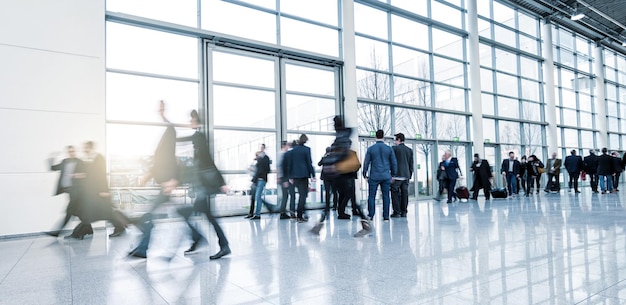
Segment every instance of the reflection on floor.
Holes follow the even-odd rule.
[[[410,204],[408,217],[382,222],[379,205],[373,235],[359,239],[351,237],[360,227],[358,220],[330,220],[317,237],[308,231],[315,223],[303,223],[266,216],[261,221],[251,221],[238,217],[220,219],[228,235],[233,255],[212,262],[208,257],[218,250],[215,236],[208,226],[201,225],[210,242],[198,254],[184,256],[182,251],[189,246],[186,228],[179,222],[161,222],[156,226],[149,258],[145,260],[129,258],[126,254],[136,242],[137,232],[131,228],[125,236],[109,239],[103,230],[96,231],[92,239],[68,240],[45,237],[0,240],[0,304],[390,304],[626,304],[626,211],[621,194],[593,195],[588,190],[578,195],[566,192],[496,200],[448,204],[441,202],[418,202]],[[312,220],[319,216],[319,210],[311,213]]]

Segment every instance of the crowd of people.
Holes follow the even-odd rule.
[[[153,212],[170,199],[170,193],[184,181],[192,183],[196,194],[193,206],[179,208],[178,212],[189,226],[192,244],[184,253],[193,253],[205,239],[189,218],[195,214],[203,214],[214,229],[221,249],[209,258],[217,259],[231,253],[226,235],[211,212],[211,199],[216,194],[230,191],[210,155],[206,135],[201,131],[202,121],[197,111],[191,111],[189,127],[195,131],[191,136],[177,138],[174,126],[164,115],[165,104],[160,102],[159,112],[167,128],[155,150],[152,168],[142,180],[142,185],[152,179],[160,186],[159,195],[153,200],[151,209],[139,218],[131,219],[113,207],[107,181],[104,156],[95,152],[95,144],[90,141],[83,144],[86,159],[77,158],[75,148],[67,145],[67,158],[56,164],[50,158],[50,169],[60,173],[56,194],[68,193],[69,199],[66,214],[59,226],[48,234],[57,237],[73,215],[81,221],[66,238],[81,239],[93,234],[92,222],[103,219],[111,222],[115,228],[110,237],[121,236],[129,225],[135,225],[141,232],[138,245],[128,254],[136,257],[147,258],[153,224]],[[407,216],[408,186],[414,172],[413,151],[404,144],[405,136],[401,132],[394,135],[394,147],[384,143],[384,130],[376,130],[376,143],[367,148],[362,164],[356,152],[351,149],[352,128],[346,127],[342,116],[336,116],[334,120],[335,138],[317,165],[322,167],[321,174],[325,191],[325,207],[319,219],[309,231],[317,235],[331,215],[331,209],[336,210],[337,218],[341,220],[360,217],[361,228],[353,236],[362,238],[372,231],[372,220],[375,216],[377,191],[380,187],[382,202],[382,221]],[[626,164],[626,153],[622,159],[615,150],[609,155],[606,147],[598,157],[593,149],[583,159],[573,149],[563,163],[554,152],[544,164],[536,155],[522,156],[519,161],[512,151],[502,163],[499,172],[505,182],[507,195],[514,198],[522,191],[525,196],[541,192],[541,175],[546,174],[545,192],[560,192],[561,167],[567,171],[569,191],[579,192],[579,179],[589,179],[593,193],[613,193],[618,191],[620,175]],[[267,202],[264,195],[272,161],[265,152],[265,144],[261,145],[249,169],[251,173],[250,211],[246,217],[252,221],[260,220],[263,206],[271,213],[280,214],[280,219],[293,219],[300,223],[308,222],[309,218],[305,213],[310,184],[316,181],[307,135],[301,134],[298,139],[291,142],[284,141],[276,164],[278,184],[281,190],[278,203],[274,204]],[[437,200],[447,191],[447,204],[460,198],[456,188],[458,180],[463,176],[458,160],[449,149],[443,153],[436,175],[439,185]],[[476,201],[481,188],[486,199],[490,199],[494,182],[492,170],[488,161],[475,154],[470,170],[474,175],[471,199]],[[194,150],[194,166],[191,174],[182,174],[175,154],[176,142],[192,142]],[[359,170],[368,184],[367,215],[356,200],[356,182]],[[351,201],[351,215],[345,211]]]

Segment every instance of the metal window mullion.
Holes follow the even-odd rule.
[[[161,79],[175,80],[178,81],[198,83],[200,81],[197,79],[189,78],[160,74],[144,72],[135,71],[120,69],[110,68],[106,68],[106,72],[111,73],[131,75]]]
[[[287,120],[286,81],[286,77],[285,60],[276,58],[275,61],[275,93],[275,113],[278,115],[275,115],[276,137],[277,137],[276,144],[276,152],[281,151],[281,141],[286,140],[287,136],[286,130],[287,128]]]
[[[214,102],[215,104],[213,93],[213,71],[212,67],[213,59],[213,54],[214,46],[206,42],[203,47],[203,63],[204,77],[203,96],[205,104],[206,115],[205,126],[207,129],[207,135],[209,135],[208,144],[210,153],[214,153],[214,130],[215,132],[214,125],[215,127],[214,120],[209,115],[214,114]]]
[[[213,81],[212,84],[213,85],[228,87],[234,88],[247,89],[262,91],[271,92],[275,92],[276,88],[271,88],[258,86],[242,84],[233,83],[220,81]]]

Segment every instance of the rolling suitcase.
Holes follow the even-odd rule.
[[[464,186],[460,186],[455,189],[455,191],[457,195],[460,199],[469,199],[470,193],[469,195],[469,190]]]
[[[507,190],[508,189],[502,188],[491,189],[491,196],[494,198],[507,198],[508,193]]]

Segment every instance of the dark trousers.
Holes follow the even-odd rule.
[[[527,184],[526,193],[529,194],[531,193],[531,188],[537,187],[537,191],[539,191],[541,175],[540,174],[536,176],[529,176],[529,178],[527,178]]]
[[[391,186],[391,195],[393,211],[393,214],[400,215],[407,215],[408,199],[408,189],[409,179],[405,180],[394,180]]]
[[[587,173],[588,176],[590,181],[590,185],[592,189],[593,192],[597,192],[598,190],[599,177],[598,176],[596,173]]]
[[[331,198],[331,194],[332,196],[333,204],[333,208],[337,208],[338,202],[338,192],[335,186],[333,180],[335,179],[325,178],[323,181],[323,183],[325,191],[325,200],[326,206],[329,206]]]
[[[448,201],[450,201],[454,198],[456,198],[455,189],[457,179],[448,179],[447,189],[448,193]]]
[[[211,211],[210,197],[205,195],[201,195],[196,198],[193,207],[188,207],[180,209],[179,208],[179,212],[183,217],[191,230],[192,234],[192,239],[194,243],[199,242],[203,237],[201,233],[190,223],[190,217],[193,213],[191,212],[201,213],[205,214],[209,222],[213,227],[215,231],[218,238],[218,242],[221,249],[229,245],[228,241],[221,227],[215,218]]]
[[[548,173],[548,177],[547,182],[545,189],[546,190],[550,191],[550,185],[554,178],[556,185],[557,192],[558,191],[560,191],[560,175],[556,175],[552,173]]]
[[[616,190],[618,189],[620,176],[621,176],[621,172],[617,172],[613,177],[613,189]]]
[[[580,174],[579,172],[568,172],[569,178],[568,187],[571,189],[573,187],[575,191],[578,191],[578,181]]]
[[[294,184],[294,186],[297,190],[299,195],[298,196],[297,217],[302,218],[304,213],[306,201],[308,194],[308,189],[309,185],[308,182],[308,178],[295,178],[294,180],[293,178]]]
[[[486,200],[489,200],[490,198],[490,194],[491,190],[489,189],[488,189],[481,184],[478,185],[477,184],[472,194],[472,199],[477,201],[479,192],[482,189],[485,196]]]
[[[353,216],[358,216],[363,219],[367,219],[360,206],[356,201],[355,188],[355,178],[351,175],[342,175],[334,180],[334,183],[337,188],[339,197],[338,200],[338,214],[341,215],[346,214],[345,211],[348,201],[352,200],[352,212]]]

